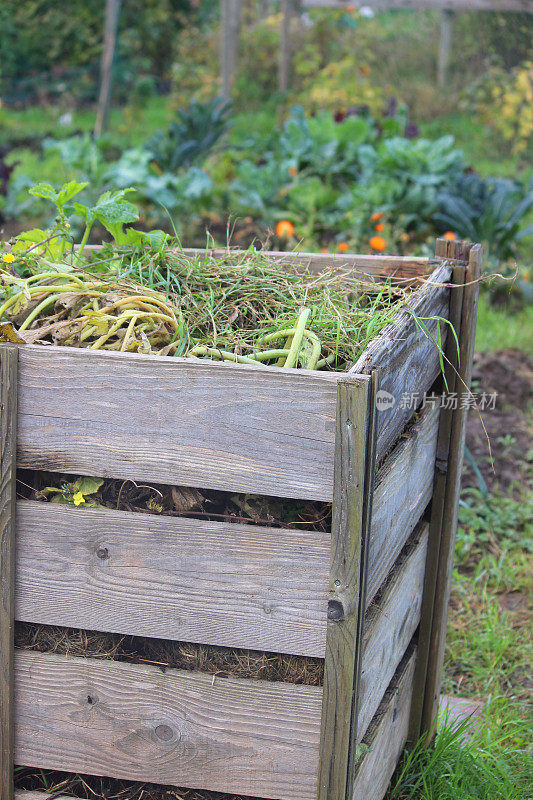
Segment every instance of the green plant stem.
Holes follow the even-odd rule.
[[[88,241],[89,236],[91,228],[93,223],[87,223],[82,239],[79,246],[78,254],[75,261],[76,266],[82,263],[83,259],[84,249]]]
[[[33,321],[41,312],[43,310],[55,302],[58,298],[60,294],[52,294],[44,298],[33,310],[24,321],[19,328],[19,331],[22,331],[28,328]]]
[[[311,312],[309,308],[303,308],[299,316],[297,325],[288,355],[283,365],[287,368],[291,368],[295,366],[302,341],[306,325]]]

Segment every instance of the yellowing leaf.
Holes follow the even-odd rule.
[[[12,324],[8,323],[0,324],[0,342],[5,343],[25,343],[24,340],[19,337],[15,329]]]

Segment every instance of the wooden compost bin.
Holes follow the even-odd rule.
[[[465,409],[426,407],[412,423],[413,408],[401,400],[403,394],[442,390],[441,366],[436,345],[419,331],[410,313],[406,312],[382,331],[348,373],[304,371],[56,347],[1,345],[1,426],[0,689],[1,711],[0,793],[2,800],[14,798],[12,764],[284,800],[381,800],[406,740],[431,727],[437,709],[465,427]],[[47,504],[15,499],[16,467],[333,502],[332,534]],[[13,620],[325,658],[324,687],[207,675],[203,673],[13,649]],[[419,318],[442,317],[452,320],[460,342],[460,359],[452,335],[446,338],[448,392],[459,391],[470,379],[482,247],[439,240],[435,260],[356,255],[341,258],[356,273],[404,277],[432,274],[409,301]],[[44,799],[44,794],[16,791],[17,800]],[[311,267],[325,266],[325,256],[308,256]]]

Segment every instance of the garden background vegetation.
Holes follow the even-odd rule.
[[[530,618],[531,578],[531,390],[533,386],[531,279],[533,207],[531,152],[533,141],[533,15],[468,13],[456,14],[450,80],[444,91],[435,87],[438,17],[436,12],[386,12],[367,17],[356,11],[312,11],[299,17],[291,91],[277,94],[275,65],[279,44],[279,6],[246,1],[237,74],[230,106],[218,99],[218,3],[172,0],[130,1],[122,7],[115,73],[114,104],[108,134],[92,139],[103,21],[103,0],[75,0],[67,6],[30,0],[22,4],[7,0],[0,9],[0,223],[6,240],[23,229],[49,226],[52,217],[46,203],[26,192],[36,182],[90,181],[81,200],[89,207],[103,191],[134,186],[144,228],[176,229],[184,245],[265,243],[281,249],[431,254],[439,233],[484,242],[488,268],[515,279],[482,291],[478,331],[477,388],[500,392],[497,415],[484,414],[494,453],[494,472],[473,413],[467,442],[476,468],[467,467],[461,505],[446,664],[445,691],[484,702],[484,718],[473,740],[465,746],[463,731],[440,734],[433,756],[420,751],[406,760],[391,788],[391,798],[526,800],[531,782],[531,683],[528,670],[532,654]],[[91,233],[95,242],[107,234],[96,224]],[[72,219],[74,234],[82,230],[82,220]],[[92,796],[80,783],[80,796]]]

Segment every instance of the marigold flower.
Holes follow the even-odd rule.
[[[294,177],[295,176],[298,174],[298,170],[296,166],[290,166],[289,169],[289,174]]]
[[[379,232],[383,231],[385,226],[384,225],[383,223],[379,223],[375,225],[375,229],[378,233]]]
[[[372,236],[369,241],[370,247],[374,250],[381,252],[385,250],[386,246],[386,241],[383,237],[379,236]]]
[[[76,506],[78,506],[83,503],[85,503],[85,499],[82,492],[78,490],[73,496],[73,501]]]
[[[375,222],[383,218],[383,213],[381,212],[374,212],[371,216],[371,222]]]
[[[340,242],[338,245],[338,250],[342,252],[346,252],[349,248],[348,243],[344,242]]]
[[[279,238],[289,238],[293,236],[295,231],[294,225],[290,221],[286,220],[282,220],[277,223],[275,230],[276,234]]]
[[[15,257],[12,253],[8,252],[8,253],[3,254],[2,258],[5,263],[10,264],[14,262],[15,261]]]
[[[408,242],[410,238],[409,234],[406,232],[402,232],[400,235],[400,241],[404,242]]]
[[[329,252],[327,247],[322,247],[321,250],[322,253],[327,253]]]
[[[450,231],[448,231],[443,234],[443,238],[452,241],[456,241],[457,237],[455,233]]]

